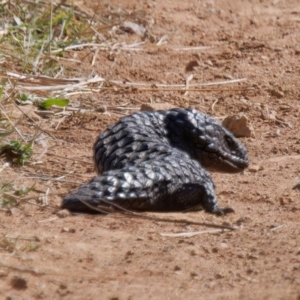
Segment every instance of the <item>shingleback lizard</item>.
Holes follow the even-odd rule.
[[[203,208],[208,212],[221,215],[233,211],[233,209],[219,207],[215,192],[215,187],[209,171],[232,173],[241,172],[249,165],[246,149],[231,133],[212,118],[193,109],[186,109],[176,108],[169,110],[136,112],[131,115],[123,117],[115,124],[110,126],[99,135],[94,145],[94,157],[96,169],[99,175],[86,184],[81,185],[78,189],[72,191],[63,199],[62,207],[73,211],[92,211],[82,200],[93,206],[101,205],[108,206],[108,202],[115,203],[125,208],[142,211],[150,210],[155,211],[177,211],[195,208]]]

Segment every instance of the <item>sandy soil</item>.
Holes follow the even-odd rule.
[[[37,191],[29,193],[18,207],[8,210],[0,210],[0,287],[2,299],[262,299],[300,299],[300,89],[300,5],[298,0],[260,1],[221,0],[193,1],[118,1],[114,0],[109,2],[112,8],[122,7],[126,10],[142,10],[146,13],[147,43],[141,51],[99,52],[94,66],[90,65],[96,53],[91,49],[70,52],[70,56],[81,60],[82,64],[66,62],[66,67],[84,78],[94,73],[109,79],[151,83],[183,84],[188,76],[195,75],[191,83],[211,82],[247,78],[244,82],[211,87],[230,91],[190,92],[186,95],[177,91],[105,91],[98,93],[74,95],[70,100],[93,112],[77,113],[64,119],[55,130],[61,118],[40,117],[40,125],[49,130],[56,139],[45,135],[35,144],[33,162],[21,168],[9,167],[1,172],[1,180],[13,180],[14,187],[35,185]],[[140,109],[141,103],[168,103],[183,107],[193,107],[218,118],[243,112],[248,118],[253,128],[253,137],[240,139],[248,149],[251,165],[244,173],[235,175],[213,174],[220,204],[233,207],[236,213],[219,218],[203,212],[159,214],[146,214],[168,219],[184,219],[192,221],[238,226],[238,230],[214,233],[210,232],[190,237],[168,237],[160,234],[212,230],[198,225],[167,223],[117,215],[71,215],[59,217],[57,209],[64,194],[93,177],[92,146],[97,134],[124,115]],[[119,33],[118,40],[130,43],[142,41],[143,38],[133,33]],[[97,11],[93,0],[80,1],[80,6],[88,11]],[[175,49],[195,46],[213,46],[212,48],[181,51]],[[152,44],[167,34],[167,44],[159,47]],[[31,122],[24,118],[23,131],[30,131]],[[112,107],[125,105],[123,110]],[[193,60],[196,67],[188,68]],[[64,179],[55,181],[50,178]]]

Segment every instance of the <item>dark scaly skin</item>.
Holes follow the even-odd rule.
[[[249,164],[246,150],[236,138],[218,122],[210,117],[193,109],[177,109],[149,112],[145,111],[136,113],[122,118],[119,122],[110,126],[99,135],[94,145],[94,158],[98,176],[92,179],[90,183],[84,184],[77,189],[70,192],[63,200],[62,207],[75,211],[92,211],[80,199],[93,206],[100,204],[105,206],[109,202],[117,204],[125,208],[136,210],[177,211],[193,208],[203,208],[208,212],[218,214],[232,212],[232,208],[220,208],[215,194],[215,186],[208,171],[234,173],[243,171]]]

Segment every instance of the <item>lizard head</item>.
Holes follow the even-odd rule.
[[[203,167],[210,171],[229,173],[241,172],[248,167],[249,163],[247,152],[244,146],[225,128],[217,121],[210,117],[193,109],[183,110],[185,109],[176,109],[177,116],[173,115],[170,126],[177,129],[177,133],[182,135],[181,139],[175,139],[179,148],[183,148],[190,154],[192,158],[198,160]],[[182,144],[179,140],[185,141]]]

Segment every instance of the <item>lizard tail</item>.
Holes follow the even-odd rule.
[[[157,193],[160,190],[155,187],[165,185],[165,178],[160,174],[158,174],[147,168],[130,170],[130,168],[126,170],[114,170],[105,172],[100,176],[94,177],[89,183],[81,185],[79,188],[72,191],[64,197],[61,208],[73,211],[80,211],[91,212],[96,210],[93,207],[100,205],[102,207],[108,207],[117,205],[126,208],[138,210],[145,210],[153,208]]]

